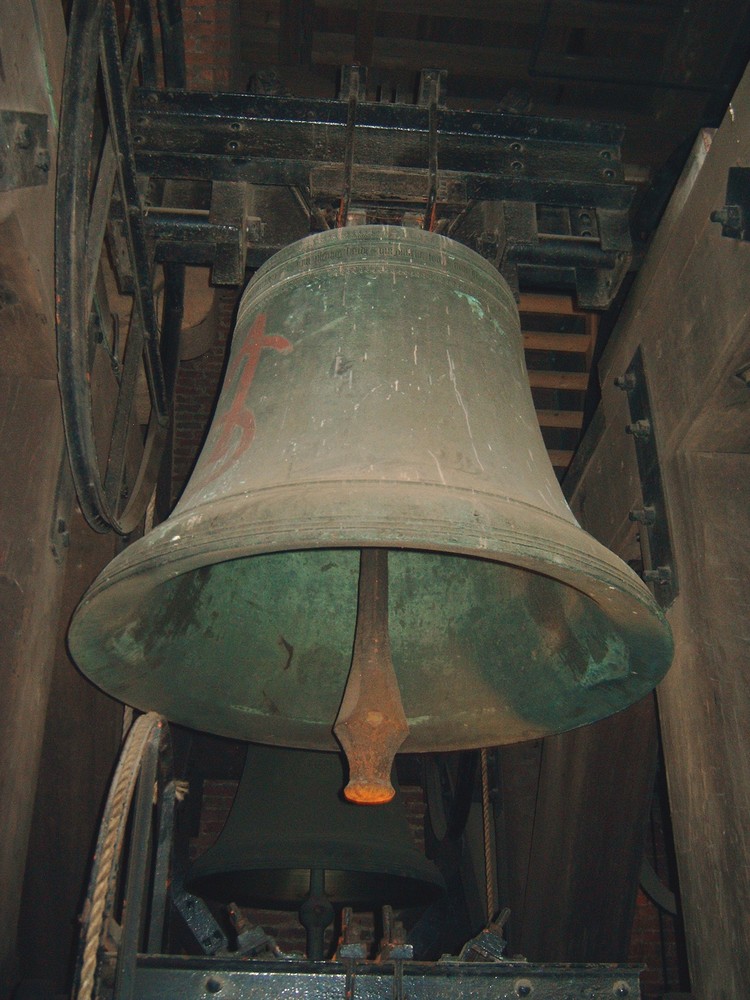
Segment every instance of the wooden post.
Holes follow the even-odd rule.
[[[66,622],[59,620],[67,548],[59,529],[67,530],[73,497],[65,453],[56,364],[54,301],[54,202],[58,112],[66,37],[62,6],[54,0],[21,0],[0,22],[0,54],[4,71],[0,76],[0,105],[3,110],[46,115],[50,163],[45,182],[0,191],[0,470],[0,791],[3,815],[0,834],[0,996],[8,996],[19,975],[16,947],[16,933],[56,646]],[[63,853],[56,860],[64,868],[69,858]],[[80,805],[68,800],[68,815]]]
[[[0,51],[5,71],[0,81],[0,102],[3,108],[47,115],[51,166],[46,184],[0,192],[0,246],[3,293],[0,314],[0,429],[0,633],[3,637],[0,647],[0,795],[4,813],[0,837],[0,994],[7,993],[16,974],[15,945],[19,906],[56,635],[62,568],[52,551],[50,528],[63,455],[63,437],[54,358],[53,265],[53,217],[57,103],[59,99],[65,36],[62,8],[50,1],[42,4],[20,3],[0,23]]]
[[[703,133],[679,183],[601,363],[602,402],[599,416],[581,452],[586,456],[573,471],[572,507],[593,534],[612,537],[621,529],[623,507],[640,501],[634,451],[621,440],[628,417],[626,396],[613,386],[613,378],[623,373],[640,345],[647,376],[681,593],[668,614],[676,640],[675,665],[657,690],[693,993],[697,999],[745,996],[750,978],[747,918],[750,910],[750,690],[747,680],[750,637],[747,624],[750,589],[750,390],[736,374],[750,361],[747,333],[750,316],[750,245],[721,236],[721,226],[711,221],[711,212],[724,207],[728,167],[750,167],[750,75],[747,71],[712,142]]]

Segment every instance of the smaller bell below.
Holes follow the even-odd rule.
[[[232,811],[216,843],[198,859],[187,876],[188,889],[211,900],[272,909],[298,910],[312,888],[334,905],[373,910],[388,904],[397,907],[428,905],[446,891],[441,874],[416,847],[409,829],[405,809],[394,778],[396,794],[392,801],[375,809],[346,802],[341,791],[345,781],[341,758],[336,754],[251,745]]]

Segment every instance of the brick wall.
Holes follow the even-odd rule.
[[[173,501],[177,499],[194,464],[209,425],[224,370],[226,348],[231,332],[232,320],[240,289],[218,289],[219,311],[217,341],[206,354],[180,365],[176,388],[172,488]],[[182,6],[184,26],[187,82],[188,89],[212,92],[242,89],[242,82],[239,77],[239,0],[183,0]]]
[[[232,289],[221,289],[218,293],[218,316],[216,341],[209,351],[195,359],[180,364],[175,391],[175,433],[173,447],[172,476],[172,500],[178,499],[202,446],[219,392],[225,367],[225,358],[239,291]]]
[[[242,88],[242,82],[238,78],[240,59],[238,44],[239,36],[239,0],[183,0],[182,6],[183,14],[188,89],[212,92],[230,91]]]

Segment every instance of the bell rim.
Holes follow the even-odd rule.
[[[569,520],[516,499],[461,487],[442,487],[436,505],[434,484],[397,481],[360,482],[307,483],[315,492],[315,516],[299,509],[310,501],[298,482],[291,486],[276,485],[253,491],[251,495],[232,495],[179,511],[114,558],[91,585],[73,616],[68,640],[75,658],[76,632],[91,605],[135,578],[149,577],[151,592],[170,579],[215,563],[275,553],[371,547],[442,553],[486,560],[536,572],[570,586],[594,602],[605,614],[642,635],[644,625],[650,624],[654,640],[662,638],[664,664],[652,686],[667,672],[674,647],[667,618],[644,582],[621,559],[578,525],[572,515]],[[378,517],[372,514],[373,498],[378,501]],[[357,506],[368,507],[358,521]],[[442,513],[438,519],[433,512],[438,505]],[[551,539],[551,527],[560,538]]]

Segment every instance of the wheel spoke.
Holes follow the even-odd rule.
[[[134,155],[129,139],[129,125],[116,19],[113,7],[108,4],[104,7],[101,52],[102,68],[110,122],[110,132],[116,153],[118,179],[123,204],[124,222],[134,279],[134,313],[138,318],[144,341],[144,361],[152,406],[160,417],[166,418],[169,409],[159,349],[158,326],[153,295],[151,266],[137,181]]]
[[[143,342],[143,336],[138,326],[138,318],[133,315],[126,349],[113,423],[104,484],[104,488],[109,504],[117,512],[123,500],[122,491],[128,438],[131,430],[131,421],[140,366],[140,358]]]

